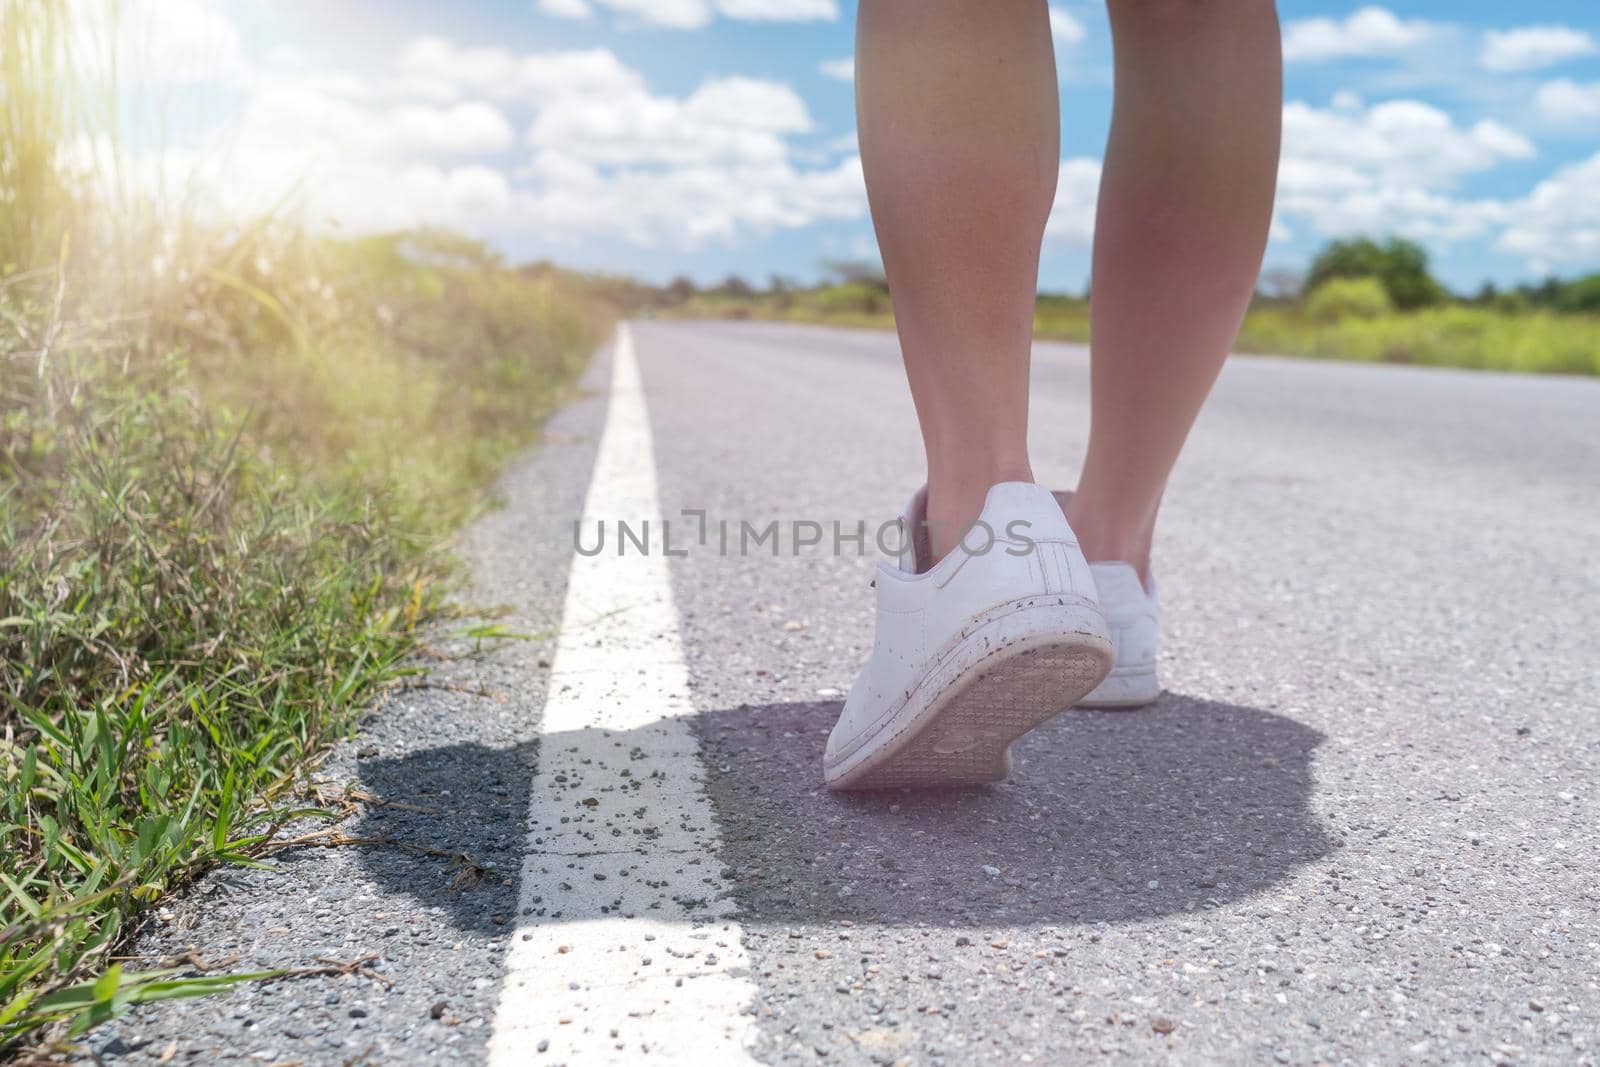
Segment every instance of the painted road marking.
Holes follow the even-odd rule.
[[[531,787],[527,855],[521,871],[518,912],[489,1048],[490,1067],[543,1063],[750,1064],[755,989],[720,859],[720,838],[702,782],[698,745],[685,719],[693,710],[666,560],[660,553],[616,555],[615,522],[649,520],[653,538],[661,523],[650,426],[629,330],[622,326],[615,344],[609,407],[584,510],[584,545],[592,545],[597,522],[605,520],[610,550],[595,556],[574,555],[545,707],[538,763]]]

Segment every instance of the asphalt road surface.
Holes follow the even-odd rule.
[[[269,869],[215,873],[154,917],[137,947],[146,960],[326,969],[220,998],[150,1006],[90,1035],[94,1053],[117,1062],[500,1063],[1143,1063],[1595,1063],[1600,1044],[1600,381],[1249,358],[1231,361],[1173,479],[1159,534],[1165,696],[1148,710],[1066,713],[1021,741],[1013,780],[988,789],[836,796],[820,788],[820,754],[842,697],[871,644],[871,530],[892,517],[922,476],[915,425],[892,334],[764,325],[642,322],[589,370],[588,391],[551,422],[547,441],[506,476],[500,508],[465,533],[472,601],[530,640],[476,642],[455,628],[440,634],[430,685],[393,694],[320,773],[329,797],[354,788],[349,835],[372,843],[286,850]],[[1036,352],[1032,428],[1036,475],[1067,487],[1086,442],[1087,359],[1081,346],[1041,344]],[[573,521],[655,515],[671,522],[674,555],[574,557]],[[760,531],[777,519],[780,540],[739,550],[740,522]],[[869,539],[833,545],[833,523]]]

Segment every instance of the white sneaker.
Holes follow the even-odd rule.
[[[1102,682],[1076,705],[1083,708],[1124,709],[1144,706],[1156,700],[1161,692],[1156,666],[1159,628],[1159,611],[1154,579],[1147,589],[1132,564],[1118,561],[1090,562],[1100,604],[1116,648],[1115,666]],[[1072,491],[1057,491],[1053,496],[1064,510]]]
[[[876,634],[873,654],[853,686],[826,748],[823,771],[829,788],[850,789],[971,784],[1001,780],[1009,773],[1008,746],[1019,736],[1072,705],[1097,686],[1113,665],[1114,649],[1098,602],[1094,578],[1059,505],[1049,491],[1031,483],[1005,482],[992,487],[965,549],[958,547],[927,572],[918,574],[909,534],[920,528],[925,514],[925,488],[914,497],[904,519],[908,544],[897,568],[881,561],[876,568]]]
[[[1115,648],[1115,665],[1105,679],[1076,705],[1083,708],[1124,709],[1140,707],[1155,701],[1161,692],[1156,665],[1159,623],[1158,605],[1154,581],[1147,590],[1134,567],[1124,562],[1092,562],[1090,566]]]

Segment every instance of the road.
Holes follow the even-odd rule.
[[[471,599],[534,639],[481,644],[444,634],[431,685],[394,694],[323,770],[329,794],[359,782],[350,834],[402,843],[286,851],[270,869],[215,874],[158,914],[137,947],[148,960],[186,951],[239,968],[372,959],[367,970],[252,986],[228,998],[150,1006],[91,1035],[96,1053],[123,1062],[469,1062],[1068,1063],[1091,1057],[1138,1063],[1593,1063],[1600,1054],[1600,561],[1600,382],[1257,358],[1231,360],[1170,487],[1156,558],[1164,608],[1163,699],[1138,713],[1069,712],[1022,741],[1013,780],[991,789],[837,797],[820,788],[820,753],[841,697],[871,644],[871,544],[834,551],[831,529],[889,520],[921,476],[916,430],[892,334],[756,324],[639,322],[624,355],[604,354],[538,449],[504,478],[504,504],[465,533]],[[1066,487],[1086,441],[1087,357],[1081,346],[1041,344],[1036,351],[1032,437],[1037,476]],[[676,554],[620,563],[573,554],[573,525],[587,518],[667,517]],[[781,522],[780,550],[738,551],[738,523]],[[794,550],[794,521],[819,523],[824,543]],[[704,510],[710,535],[701,546],[683,509]]]

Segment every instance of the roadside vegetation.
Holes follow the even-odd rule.
[[[1552,279],[1502,292],[1489,285],[1470,297],[1452,295],[1430,275],[1424,250],[1399,238],[1382,244],[1361,239],[1328,244],[1304,276],[1269,270],[1242,327],[1238,348],[1246,352],[1541,373],[1600,374],[1600,273],[1571,280]],[[887,328],[894,324],[888,290],[880,271],[870,263],[829,263],[830,282],[806,287],[776,277],[762,290],[737,277],[703,290],[682,278],[656,292],[653,302],[663,316],[749,318]],[[1089,302],[1086,297],[1041,293],[1036,307],[1035,332],[1041,338],[1086,342],[1089,336]]]
[[[434,232],[347,239],[310,233],[282,215],[245,223],[210,220],[186,199],[163,200],[121,178],[114,92],[96,95],[76,81],[63,2],[0,0],[0,621],[0,1058],[70,1037],[140,1001],[208,993],[253,975],[188,976],[117,960],[142,913],[210,864],[252,861],[276,825],[293,812],[308,767],[384,686],[401,678],[420,625],[444,611],[450,531],[482,504],[487,483],[511,454],[528,443],[605,331],[612,313],[594,283],[547,267],[514,268],[474,242]],[[93,140],[105,147],[91,166],[66,149]]]

